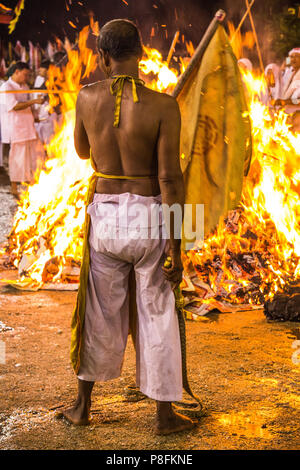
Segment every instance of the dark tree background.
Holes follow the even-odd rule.
[[[110,19],[118,17],[131,19],[137,22],[141,30],[144,42],[158,48],[164,53],[168,50],[174,34],[177,29],[196,45],[199,41],[216,10],[222,8],[226,11],[228,20],[233,21],[237,25],[245,11],[245,0],[80,0],[25,0],[25,8],[22,13],[13,34],[8,35],[8,25],[0,25],[0,35],[2,43],[7,44],[9,40],[15,43],[18,39],[26,46],[28,39],[35,44],[39,43],[43,48],[49,40],[54,40],[56,36],[63,40],[66,35],[73,42],[81,28],[89,23],[89,16],[92,12],[101,25]],[[291,47],[300,46],[299,29],[299,18],[286,14],[286,7],[292,7],[300,3],[292,0],[256,0],[252,10],[263,52],[263,56],[267,61],[275,55],[284,55]],[[5,5],[14,8],[19,0],[1,0]],[[252,28],[248,19],[244,23],[244,31]],[[151,31],[154,26],[156,34],[150,39]],[[69,22],[76,26],[75,28]]]

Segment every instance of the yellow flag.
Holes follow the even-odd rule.
[[[192,73],[177,98],[180,107],[182,119],[181,140],[181,167],[184,174],[185,188],[185,203],[194,206],[194,211],[186,211],[182,236],[182,250],[190,249],[197,240],[199,231],[199,221],[196,215],[195,205],[204,205],[204,236],[217,226],[221,217],[237,206],[240,201],[244,174],[248,172],[251,159],[251,127],[239,69],[227,35],[222,25],[218,25],[217,29],[205,51],[200,64]]]
[[[16,25],[18,21],[22,11],[24,8],[24,4],[25,0],[19,0],[19,1],[14,11],[15,15],[14,20],[13,18],[9,24],[9,34],[11,34],[15,29]]]

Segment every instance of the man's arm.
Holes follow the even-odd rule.
[[[45,98],[38,98],[30,100],[24,102],[20,102],[13,107],[13,110],[16,111],[20,111],[28,108],[35,104],[43,104],[45,100],[43,99]]]
[[[82,94],[83,93],[79,92],[76,105],[76,118],[74,134],[74,142],[76,151],[78,155],[81,159],[90,159],[90,146],[87,134],[84,125],[82,117]]]
[[[174,204],[177,204],[181,210],[181,214],[180,221],[178,217],[174,218],[173,211],[171,212],[169,234],[170,238],[169,243],[169,255],[172,260],[172,267],[163,269],[168,280],[177,283],[181,281],[182,272],[181,253],[180,247],[181,243],[180,238],[175,239],[175,234],[179,232],[181,228],[184,209],[184,188],[183,177],[180,166],[179,148],[181,120],[179,108],[177,101],[173,97],[168,97],[162,108],[162,116],[160,126],[158,142],[158,176],[162,199],[162,203],[170,207]]]

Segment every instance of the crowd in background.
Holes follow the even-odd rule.
[[[5,173],[8,165],[8,172],[11,185],[11,193],[19,199],[18,187],[20,183],[32,183],[37,168],[42,167],[46,157],[46,146],[50,141],[55,131],[55,126],[60,124],[61,118],[59,106],[54,110],[50,108],[48,95],[42,92],[47,89],[46,85],[50,60],[44,60],[34,75],[27,62],[19,61],[12,64],[7,71],[5,79],[0,79],[0,116],[0,172]],[[56,61],[61,59],[61,53],[55,57]]]
[[[262,101],[267,105],[274,110],[283,109],[289,116],[289,121],[292,132],[300,132],[300,47],[298,48],[294,48],[290,51],[288,56],[281,65],[274,63],[269,64],[265,69],[265,75],[267,86],[267,92],[261,96]],[[247,71],[252,72],[253,67],[251,62],[248,58],[243,58],[238,61],[239,67]]]

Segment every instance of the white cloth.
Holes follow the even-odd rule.
[[[12,143],[10,148],[9,159],[9,176],[11,182],[26,182],[31,183],[33,182],[35,171],[43,165],[45,158],[44,148],[38,138],[22,142]]]
[[[238,65],[250,72],[252,72],[253,68],[252,62],[248,59],[246,58],[242,58],[238,60]]]
[[[36,118],[41,122],[35,122],[35,127],[38,135],[41,141],[45,144],[49,144],[51,139],[54,134],[56,117],[56,113],[49,114],[50,105],[48,101],[40,105],[36,103],[34,106],[34,110]],[[45,82],[45,78],[39,75],[35,78],[34,88],[41,88]],[[34,94],[34,99],[45,95],[38,93],[39,94]]]
[[[294,71],[292,75],[290,76],[289,80],[286,81],[285,86],[282,92],[282,99],[286,100],[291,99],[295,99],[299,98],[300,86],[300,70],[299,68],[297,72]],[[294,106],[296,105],[289,105],[285,106],[284,111],[288,114],[292,114],[295,112],[300,110],[300,105]]]
[[[275,86],[269,88],[270,92],[270,95],[273,100],[276,100],[280,98],[282,85],[281,78],[280,68],[277,64],[273,63],[270,63],[265,69],[265,76],[267,77],[269,71],[272,70],[274,78],[275,84]]]
[[[284,70],[283,70],[281,74],[282,92],[285,88],[286,89],[288,83],[289,83],[294,72],[292,67],[290,66],[286,66]]]
[[[34,88],[41,88],[42,86],[45,82],[45,78],[40,75],[37,75],[34,83]]]
[[[55,125],[57,117],[56,113],[52,113],[52,114],[47,117],[49,118],[44,118],[44,120],[35,123],[35,127],[38,135],[43,144],[49,144],[55,132]]]
[[[7,130],[9,134],[9,143],[18,143],[36,139],[37,137],[36,131],[34,125],[34,118],[30,107],[19,111],[14,111],[13,109],[18,103],[28,101],[29,99],[28,94],[15,93],[4,94],[5,98],[5,109],[9,116],[9,120],[7,124],[10,126],[10,130]],[[26,86],[21,86],[9,78],[9,79],[3,86],[6,91],[18,90],[25,90],[29,88]]]
[[[153,399],[161,401],[174,401],[182,399],[182,379],[180,338],[174,296],[170,284],[165,278],[162,271],[166,241],[163,236],[164,226],[162,219],[161,197],[145,197],[128,193],[117,195],[95,194],[93,203],[89,205],[88,212],[91,217],[90,242],[90,266],[80,368],[77,378],[87,381],[104,381],[120,377],[129,329],[129,308],[128,277],[133,266],[136,278],[136,297],[138,314],[136,344],[137,383],[144,394]],[[146,217],[139,218],[137,224],[126,221],[126,213],[135,214],[141,207],[146,210]],[[148,216],[154,208],[158,216],[156,222],[148,223]],[[150,225],[153,232],[152,238],[147,236]],[[117,228],[115,223],[117,218],[119,223]]]
[[[11,128],[10,121],[11,115],[7,112],[5,102],[5,96],[7,96],[3,93],[0,93],[0,112],[1,134],[1,142],[3,143],[10,144]],[[5,91],[7,88],[6,83],[8,82],[3,82],[0,87],[0,91]]]
[[[292,72],[294,73],[290,76],[289,80],[286,81],[285,86],[282,91],[282,99],[287,100],[285,99],[290,99],[293,95],[300,87],[300,69],[298,69],[297,72]]]

